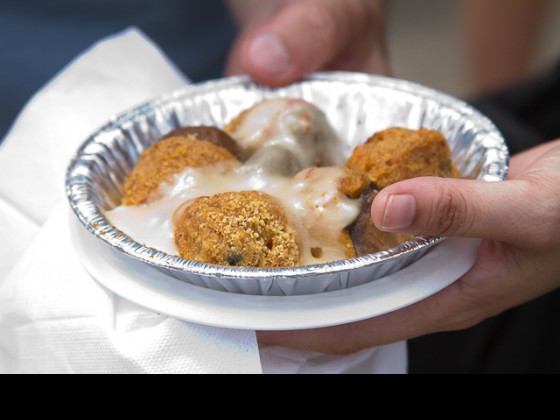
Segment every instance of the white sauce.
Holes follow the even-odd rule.
[[[178,255],[174,239],[173,215],[186,202],[199,197],[237,191],[262,191],[276,198],[282,205],[290,222],[299,233],[303,265],[317,264],[346,258],[346,251],[340,243],[341,232],[358,217],[362,200],[352,200],[339,191],[339,183],[344,174],[344,170],[336,166],[343,155],[338,149],[340,142],[322,112],[312,104],[299,99],[280,99],[262,102],[241,116],[232,135],[250,158],[245,165],[225,163],[203,168],[189,169],[176,176],[171,184],[163,184],[156,195],[158,200],[142,206],[120,207],[108,212],[106,216],[112,224],[137,242],[173,255]],[[313,247],[321,250],[319,257],[311,255]],[[306,169],[320,164],[327,167]]]
[[[176,177],[173,185],[165,184],[160,187],[161,197],[156,201],[142,206],[120,207],[108,212],[106,216],[112,224],[137,242],[172,255],[179,255],[175,245],[173,218],[176,211],[182,204],[197,197],[208,196],[226,192],[255,190],[264,192],[276,198],[282,205],[290,222],[299,233],[303,265],[316,264],[343,259],[347,256],[340,242],[341,232],[356,219],[360,211],[361,201],[350,199],[338,190],[339,181],[344,174],[343,169],[335,167],[306,169],[294,178],[270,176],[258,171],[249,177],[240,167],[226,173],[220,165],[204,168],[188,169]],[[320,258],[313,257],[311,248],[319,248],[323,251]]]
[[[321,110],[309,102],[298,99],[275,99],[261,102],[243,114],[238,120],[234,131],[230,133],[238,142],[243,150],[250,155],[267,146],[281,146],[289,150],[297,160],[302,169],[317,166],[334,166],[342,164],[343,154],[340,141]]]

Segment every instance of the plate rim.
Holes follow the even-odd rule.
[[[217,266],[186,260],[137,243],[130,237],[114,228],[100,211],[93,209],[96,218],[87,217],[82,210],[84,206],[84,192],[75,189],[75,182],[80,180],[80,170],[84,162],[80,157],[86,148],[93,144],[100,133],[114,128],[123,122],[129,120],[147,108],[160,107],[187,95],[198,94],[230,86],[250,86],[254,89],[276,90],[262,87],[255,83],[247,76],[233,76],[227,78],[189,85],[138,106],[117,116],[87,139],[76,153],[68,168],[66,178],[66,194],[74,213],[88,232],[125,255],[149,265],[180,273],[217,278],[228,278],[242,281],[265,278],[270,280],[310,278],[326,275],[336,275],[347,271],[372,267],[434,246],[444,242],[447,238],[419,236],[392,249],[361,257],[323,264],[290,268],[246,268],[242,270],[230,267]],[[389,77],[349,72],[324,72],[308,75],[295,84],[315,81],[338,82],[356,84],[367,84],[417,95],[425,98],[436,99],[462,113],[475,116],[503,140],[503,136],[490,120],[464,101],[420,84]],[[504,140],[501,152],[506,159],[504,173],[507,173],[509,154]],[[124,245],[124,240],[133,244]]]
[[[246,295],[214,290],[187,283],[133,259],[118,259],[108,246],[87,233],[73,216],[68,213],[68,224],[75,253],[82,266],[94,280],[117,295],[154,312],[177,319],[213,327],[242,330],[271,331],[302,330],[337,326],[373,318],[405,308],[431,296],[446,288],[467,272],[475,264],[481,240],[470,238],[451,238],[445,245],[437,247],[428,260],[421,259],[400,271],[379,280],[355,287],[320,294],[285,296]],[[444,262],[434,271],[434,261]],[[388,304],[388,296],[395,294],[392,299],[393,304]],[[104,264],[94,263],[103,258]],[[424,271],[418,268],[427,266]]]

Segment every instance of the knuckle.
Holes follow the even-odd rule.
[[[457,190],[443,187],[440,190],[439,200],[435,201],[434,206],[430,215],[429,225],[437,235],[446,236],[453,236],[469,230],[472,226],[476,217],[476,209],[472,206],[469,208],[467,201],[463,194]]]
[[[445,331],[458,331],[471,328],[479,324],[489,316],[483,313],[486,307],[483,303],[485,299],[478,288],[467,283],[459,282],[458,285],[461,296],[461,303],[455,312],[454,316],[449,318]]]
[[[511,294],[510,289],[499,286],[513,282],[512,278],[518,270],[513,264],[506,269],[496,269],[494,259],[490,259],[483,263],[478,263],[475,276],[465,277],[456,282],[455,285],[459,298],[458,303],[455,308],[455,316],[448,326],[450,330],[464,330],[475,326],[488,319],[498,315],[511,306],[510,300]],[[506,258],[503,253],[501,258]],[[506,252],[502,250],[498,253]]]

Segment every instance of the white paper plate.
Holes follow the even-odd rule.
[[[480,244],[479,240],[453,238],[436,247],[422,259],[408,267],[383,279],[352,288],[320,294],[297,296],[266,296],[244,295],[218,291],[188,284],[139,262],[114,253],[108,246],[87,232],[79,223],[74,216],[70,215],[72,239],[77,255],[85,268],[95,280],[116,294],[150,310],[172,317],[205,325],[227,328],[250,330],[297,330],[333,326],[376,317],[408,306],[428,297],[447,287],[469,270],[475,262]]]
[[[104,211],[114,208],[121,200],[124,177],[132,168],[140,153],[170,131],[181,126],[204,125],[223,127],[243,110],[265,99],[286,98],[301,98],[319,106],[340,137],[342,162],[349,157],[356,146],[361,144],[374,133],[390,127],[427,128],[438,130],[446,137],[453,152],[453,160],[463,177],[488,182],[502,181],[507,175],[509,154],[503,138],[492,122],[461,100],[412,82],[356,73],[317,73],[286,87],[270,89],[257,85],[247,77],[234,77],[190,86],[124,113],[90,136],[77,153],[68,170],[66,186],[70,204],[85,229],[118,252],[197,286],[239,294],[274,296],[319,294],[353,287],[376,280],[395,272],[423,257],[426,252],[441,242],[442,238],[418,237],[391,249],[356,258],[308,266],[264,269],[210,265],[165,253],[136,241],[114,227],[104,216]]]

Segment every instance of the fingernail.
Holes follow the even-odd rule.
[[[286,73],[290,65],[290,59],[287,51],[285,47],[278,37],[269,33],[259,35],[256,39],[254,39],[249,49],[249,58],[254,66],[268,76],[273,77],[279,77]]]
[[[388,231],[406,231],[412,224],[416,214],[416,198],[412,195],[392,195],[389,199],[385,210],[382,229]]]

